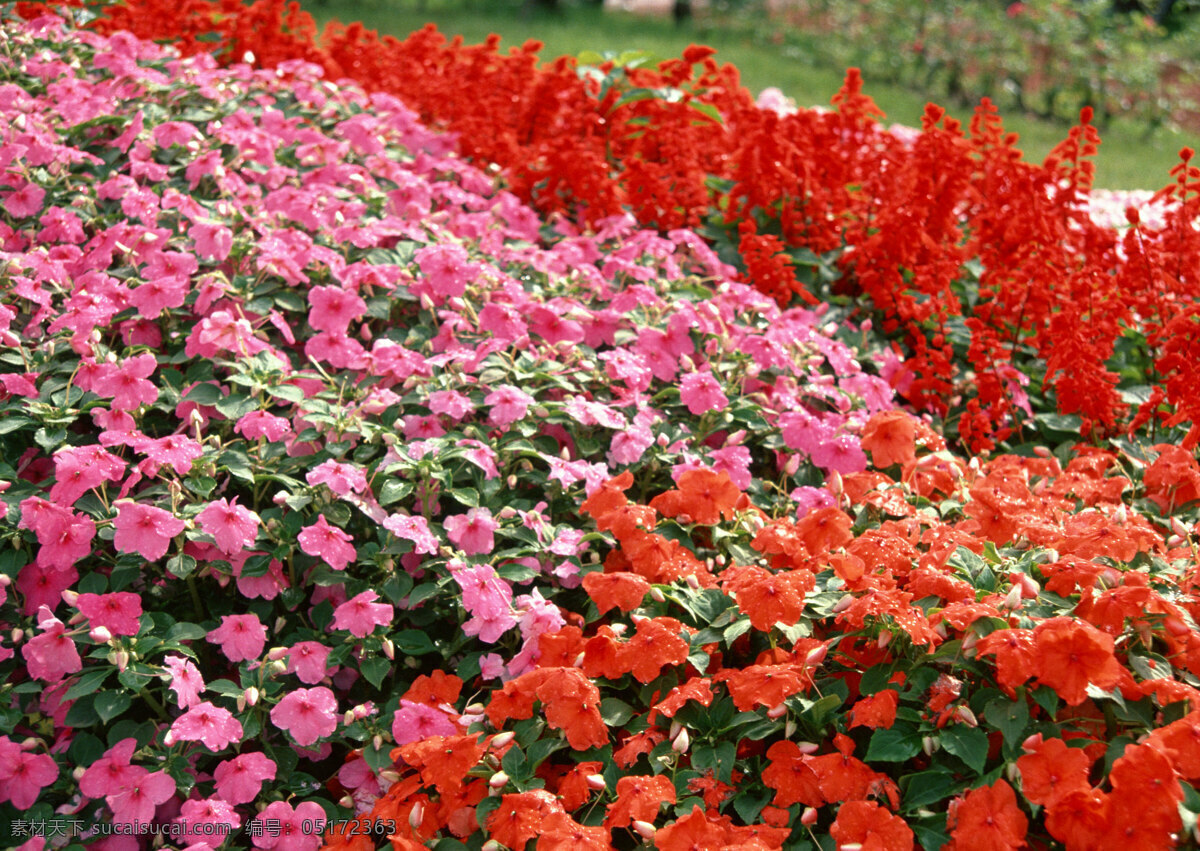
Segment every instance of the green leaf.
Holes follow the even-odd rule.
[[[988,703],[984,710],[984,717],[987,722],[1002,733],[1005,743],[1010,747],[1016,747],[1026,738],[1025,734],[1029,721],[1029,710],[1027,702],[1023,699],[1012,701],[1003,698],[999,698]]]
[[[424,631],[413,629],[400,631],[391,637],[398,651],[410,656],[422,655],[436,651],[436,646]]]
[[[364,677],[376,688],[381,688],[383,682],[392,668],[392,663],[384,656],[372,656],[362,660],[360,664],[360,670]]]
[[[602,720],[608,726],[613,728],[622,726],[633,716],[633,709],[629,704],[616,698],[606,698],[601,701],[600,710]]]
[[[965,782],[957,779],[953,773],[942,768],[938,768],[905,776],[900,779],[902,799],[902,811],[911,812],[927,805],[941,802],[954,795],[962,788],[966,786]]]
[[[989,745],[987,734],[981,729],[960,724],[946,727],[939,733],[939,741],[945,751],[957,757],[978,774],[982,773],[987,760]]]
[[[124,691],[107,691],[97,695],[94,704],[94,709],[102,722],[106,723],[122,713],[129,708],[132,702],[130,694]]]
[[[194,557],[186,555],[177,555],[168,560],[167,565],[167,570],[173,575],[180,578],[185,578],[195,571],[198,563]]]
[[[70,701],[85,695],[95,694],[103,682],[112,672],[114,668],[106,668],[99,671],[92,671],[82,675],[79,679],[63,696],[63,701]]]
[[[383,483],[378,501],[381,506],[386,506],[405,498],[413,491],[413,484],[408,481],[397,479],[389,479]]]
[[[865,759],[869,762],[873,761],[892,762],[904,762],[921,752],[922,738],[919,731],[906,725],[897,725],[887,729],[878,729],[872,734]]]
[[[203,406],[212,406],[225,398],[220,389],[217,385],[209,383],[201,383],[192,388],[183,399]]]

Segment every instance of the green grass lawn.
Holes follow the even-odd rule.
[[[369,28],[400,37],[432,21],[447,35],[462,35],[468,43],[480,42],[493,32],[501,36],[505,45],[517,46],[531,38],[544,42],[543,58],[592,51],[644,50],[664,58],[678,55],[691,42],[707,43],[718,50],[717,58],[734,64],[740,70],[743,82],[754,93],[775,85],[801,105],[826,105],[842,83],[843,69],[815,68],[800,55],[757,40],[748,27],[718,29],[697,21],[678,28],[670,22],[613,13],[605,14],[593,6],[567,4],[560,13],[521,13],[520,3],[511,0],[302,0],[302,5],[322,25],[331,20],[361,21]],[[1200,138],[1162,128],[1148,135],[1141,124],[1115,122],[1102,133],[1103,141],[1097,161],[1097,186],[1112,189],[1157,189],[1169,181],[1168,170],[1178,162],[1178,150],[1185,145],[1200,147]],[[867,90],[892,121],[918,126],[927,98],[909,90],[872,81],[870,68],[863,69]],[[1038,162],[1067,134],[1064,126],[1008,113],[1004,116],[1007,129],[1018,133],[1027,158]],[[970,118],[970,110],[951,108],[949,112],[964,122]]]

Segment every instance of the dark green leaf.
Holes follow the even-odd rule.
[[[962,760],[966,765],[977,773],[982,773],[987,760],[989,745],[987,734],[981,729],[960,724],[945,727],[939,734],[938,738],[944,750]]]
[[[1029,709],[1027,703],[1023,698],[1015,701],[999,698],[988,703],[984,711],[984,717],[987,722],[1001,732],[1006,743],[1010,747],[1017,747],[1026,737],[1025,733],[1029,722]]]
[[[94,707],[97,714],[102,722],[106,723],[121,714],[129,708],[132,702],[130,694],[124,691],[108,691],[98,694],[95,699]]]
[[[383,656],[371,656],[363,659],[360,664],[360,670],[364,677],[376,688],[380,688],[392,667],[392,662]]]
[[[890,762],[904,762],[920,753],[923,739],[918,731],[908,726],[896,725],[889,729],[878,729],[872,734],[865,759],[869,762],[875,761]]]

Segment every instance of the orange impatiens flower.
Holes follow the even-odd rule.
[[[1013,694],[1012,689],[1027,682],[1037,674],[1039,667],[1033,630],[1025,629],[1001,629],[993,632],[978,641],[976,648],[979,656],[996,655],[996,677],[999,684]]]
[[[1070,748],[1062,738],[1049,738],[1027,745],[1025,754],[1018,759],[1016,764],[1021,777],[1022,794],[1031,802],[1051,809],[1065,796],[1077,791],[1087,791],[1090,787],[1088,776],[1093,761],[1082,748]]]
[[[778,621],[790,627],[798,622],[804,607],[805,595],[815,587],[815,577],[810,571],[802,569],[790,570],[775,574],[762,568],[734,566],[722,573],[721,582],[723,589],[735,597],[739,611],[748,615],[754,629],[764,632],[770,631]]]
[[[1187,716],[1150,732],[1148,742],[1161,750],[1169,756],[1175,768],[1184,779],[1191,780],[1200,778],[1200,711],[1192,711]]]
[[[818,556],[847,545],[854,539],[851,529],[853,522],[849,515],[834,507],[813,509],[795,524],[795,531],[810,555]]]
[[[545,820],[537,837],[537,846],[540,851],[611,851],[614,847],[609,840],[608,831],[603,827],[581,825],[565,813],[553,812]]]
[[[887,796],[894,806],[898,805],[898,790],[894,782],[885,775],[874,771],[863,762],[852,755],[855,746],[853,740],[843,734],[835,734],[834,739],[835,753],[811,757],[807,762],[819,779],[821,793],[826,800],[832,803],[866,799],[871,796]]]
[[[511,849],[523,849],[528,840],[539,836],[547,819],[553,814],[564,812],[561,803],[554,795],[544,790],[533,790],[525,792],[503,795],[500,805],[487,819],[486,828],[491,838]]]
[[[1091,788],[1084,791],[1075,791],[1061,797],[1052,808],[1047,809],[1045,822],[1048,833],[1071,849],[1093,849],[1099,851],[1103,848],[1102,839],[1111,827],[1113,806],[1108,794],[1100,790]]]
[[[807,757],[794,742],[785,740],[772,744],[765,755],[770,764],[762,773],[762,781],[767,787],[776,790],[774,804],[779,807],[788,807],[797,803],[819,808],[825,804],[825,799],[820,790],[820,780],[807,761]]]
[[[741,669],[729,669],[721,671],[714,677],[715,681],[724,682],[739,711],[752,711],[757,706],[773,708],[781,704],[789,696],[808,689],[814,682],[802,664],[790,663],[773,665],[754,665]]]
[[[635,776],[623,776],[617,781],[616,798],[609,806],[604,822],[606,828],[626,827],[634,821],[655,822],[662,804],[674,804],[676,800],[676,793],[674,785],[666,775],[648,776]]]
[[[1089,684],[1102,689],[1112,689],[1121,680],[1121,667],[1114,654],[1113,638],[1083,621],[1063,616],[1044,621],[1034,631],[1038,668],[1037,681],[1054,689],[1064,701],[1073,706],[1079,705],[1087,698],[1086,690]]]
[[[1109,775],[1113,796],[1122,803],[1113,813],[1113,828],[1108,835],[1115,841],[1120,841],[1123,845],[1114,847],[1169,848],[1175,846],[1170,837],[1183,827],[1177,806],[1184,800],[1184,791],[1169,758],[1151,745],[1126,745],[1123,755],[1114,762]],[[1132,845],[1123,846],[1125,836],[1135,841]]]
[[[864,450],[870,452],[873,464],[877,469],[884,469],[897,464],[901,465],[914,461],[916,457],[916,429],[914,418],[908,413],[898,410],[891,410],[874,414],[863,427],[861,434],[861,445]]]
[[[671,719],[688,701],[695,701],[706,707],[711,705],[714,695],[711,689],[711,679],[694,677],[680,686],[673,687],[665,697],[653,706],[652,710],[658,712]]]
[[[830,827],[830,833],[839,848],[857,844],[861,851],[910,851],[914,843],[914,833],[904,820],[873,801],[848,801],[840,807],[835,821]]]
[[[602,518],[628,505],[628,499],[623,492],[633,485],[633,474],[628,470],[607,481],[581,504],[581,512],[590,516],[600,525]]]
[[[449,737],[433,736],[402,746],[397,750],[403,760],[418,770],[424,783],[435,787],[444,794],[448,794],[461,787],[469,772],[479,761],[486,749],[473,734]]]
[[[862,698],[856,702],[851,711],[849,728],[864,726],[870,728],[879,728],[888,729],[895,723],[898,706],[899,696],[898,692],[892,689],[884,689],[870,697]]]
[[[570,745],[577,750],[602,746],[608,742],[608,733],[599,712],[600,696],[597,688],[582,671],[573,667],[550,667],[530,671],[506,683],[502,689],[493,693],[487,712],[490,723],[498,729],[510,718],[521,720],[532,717],[535,700],[541,702],[546,719],[550,727],[564,732]]]
[[[668,617],[644,618],[638,622],[636,633],[627,645],[625,657],[629,664],[629,670],[639,682],[648,683],[657,677],[664,667],[683,664],[688,659],[689,643],[679,636],[684,626],[677,620]]]
[[[691,522],[705,525],[717,524],[723,515],[727,520],[732,519],[736,505],[742,494],[727,473],[700,469],[689,469],[679,476],[676,489],[667,491],[653,498],[648,505],[665,516],[676,518],[689,517]]]
[[[579,808],[591,798],[595,792],[589,784],[589,778],[595,775],[599,775],[603,770],[603,763],[595,761],[587,761],[576,764],[564,773],[558,781],[556,789],[559,798],[566,810],[573,811]]]
[[[651,589],[650,583],[642,577],[634,573],[622,571],[613,573],[592,572],[585,575],[582,580],[582,585],[589,596],[597,606],[600,615],[613,608],[617,608],[624,612],[629,612],[641,605],[645,596]]]
[[[973,789],[951,803],[946,825],[952,837],[951,851],[1008,851],[1024,847],[1029,821],[1018,805],[1015,792],[1005,780],[1001,779],[992,785]]]

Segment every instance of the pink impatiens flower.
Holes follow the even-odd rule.
[[[154,354],[143,354],[126,359],[117,369],[98,379],[93,386],[94,392],[103,397],[111,399],[111,407],[116,410],[133,410],[143,403],[151,404],[158,398],[158,391],[153,382],[147,380],[158,365]]]
[[[327,659],[331,651],[331,647],[316,641],[303,641],[293,645],[288,654],[287,672],[296,674],[301,681],[311,685],[318,683],[325,677],[327,668]]]
[[[346,334],[351,322],[366,313],[367,307],[366,302],[354,292],[335,287],[313,287],[308,293],[308,301],[312,307],[309,313],[309,324],[313,329],[339,335]]]
[[[720,384],[709,371],[693,372],[684,375],[680,383],[680,397],[691,413],[695,415],[699,415],[711,410],[722,410],[728,405],[728,399],[723,392]]]
[[[485,397],[484,403],[492,408],[488,419],[489,424],[499,427],[504,428],[521,419],[525,416],[529,407],[534,402],[534,398],[528,394],[510,385],[500,385]]]
[[[189,708],[199,703],[199,695],[205,690],[205,684],[199,670],[191,661],[179,656],[170,655],[162,661],[170,676],[168,687],[175,692],[179,708]]]
[[[216,798],[193,800],[183,802],[180,817],[176,820],[184,826],[184,831],[178,842],[182,846],[193,846],[201,844],[211,847],[221,844],[219,837],[227,835],[241,826],[241,818],[230,803]],[[226,828],[216,827],[223,824]]]
[[[22,650],[29,675],[48,683],[56,682],[68,674],[75,673],[82,669],[82,661],[73,641],[66,633],[65,625],[52,615],[49,609],[43,606],[38,610],[38,627],[42,632],[27,641]]]
[[[199,741],[211,751],[218,752],[230,745],[241,740],[244,732],[241,723],[227,710],[206,701],[192,706],[172,724],[168,736],[170,743],[176,741]]]
[[[289,733],[298,745],[307,746],[334,732],[337,726],[337,702],[332,690],[322,686],[309,689],[299,689],[289,693],[271,710],[270,717],[275,726]]]
[[[435,736],[454,736],[459,734],[460,730],[446,713],[434,707],[405,699],[401,699],[399,708],[393,718],[392,731],[396,745],[401,745]]]
[[[266,630],[256,614],[252,614],[223,616],[221,626],[207,634],[209,641],[221,646],[223,652],[230,661],[235,662],[255,659],[261,655],[266,641]]]
[[[165,554],[173,538],[184,531],[185,523],[164,509],[127,500],[117,502],[118,513],[115,523],[114,545],[119,552],[136,553],[148,561],[156,561]]]
[[[309,485],[325,484],[338,496],[345,496],[352,492],[360,493],[366,489],[367,485],[365,475],[361,469],[348,464],[328,460],[319,465],[307,474],[306,480]]]
[[[468,555],[482,554],[491,552],[494,546],[494,532],[500,525],[493,520],[490,510],[484,507],[472,508],[466,515],[450,515],[443,520],[443,525],[451,541]]]
[[[47,754],[35,753],[23,750],[19,744],[3,736],[0,740],[0,801],[9,800],[18,811],[26,811],[31,808],[39,796],[41,789],[53,783],[58,778],[59,770],[53,758]]]
[[[356,558],[357,554],[350,535],[339,529],[329,525],[322,514],[316,523],[304,529],[299,533],[298,538],[302,551],[309,555],[320,558],[335,570],[343,570],[350,561]]]
[[[256,818],[261,828],[250,831],[255,846],[273,851],[315,851],[322,845],[322,831],[313,830],[311,826],[315,823],[324,824],[327,817],[321,806],[313,801],[302,802],[294,808],[288,802],[276,801],[267,806]],[[271,826],[270,831],[264,827],[268,822]]]
[[[171,798],[176,792],[176,783],[164,770],[148,773],[113,794],[107,795],[106,800],[113,813],[114,822],[120,824],[145,824],[151,822],[158,806]]]
[[[234,805],[244,804],[254,800],[260,794],[262,783],[266,780],[273,780],[276,776],[276,764],[263,754],[258,752],[251,752],[239,755],[218,765],[214,772],[216,792],[220,798]]]
[[[145,769],[132,765],[130,761],[137,746],[137,740],[131,737],[120,741],[104,753],[102,757],[91,764],[84,772],[79,781],[80,792],[89,798],[98,799],[112,793],[116,789],[123,788],[145,774]]]
[[[133,636],[138,634],[140,627],[139,620],[143,611],[141,597],[137,594],[129,592],[115,592],[101,595],[89,593],[79,594],[76,603],[77,608],[89,621],[91,627],[105,627],[113,635]]]
[[[214,538],[219,549],[227,555],[236,553],[252,543],[256,537],[259,521],[257,515],[242,506],[236,504],[236,497],[232,502],[223,498],[210,504],[197,517],[203,530]]]
[[[271,414],[265,411],[257,410],[243,415],[238,421],[235,427],[236,432],[251,440],[265,439],[272,442],[280,440],[284,436],[292,431],[291,425],[285,418]]]
[[[45,189],[31,182],[25,182],[20,188],[9,192],[4,201],[5,210],[15,219],[29,217],[42,210],[45,194]]]
[[[371,633],[377,625],[386,626],[392,622],[394,611],[390,604],[374,603],[380,597],[372,591],[364,591],[335,608],[332,625],[334,629],[346,630],[356,637],[362,638]]]

